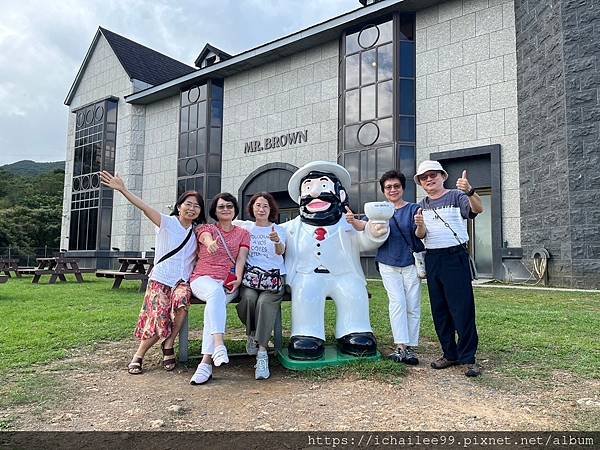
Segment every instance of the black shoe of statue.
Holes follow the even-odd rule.
[[[363,332],[361,333],[351,333],[338,339],[337,342],[338,347],[341,352],[347,354],[354,356],[374,356],[377,351],[377,344],[375,336],[370,332]]]
[[[291,359],[300,360],[315,360],[321,358],[324,353],[324,340],[310,336],[291,336],[288,348],[288,355]]]

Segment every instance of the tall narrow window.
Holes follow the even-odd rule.
[[[222,147],[221,143],[222,135],[223,101],[223,80],[211,80],[203,84],[192,87],[181,92],[181,109],[180,122],[177,196],[188,190],[196,190],[204,196],[208,204],[220,190]]]
[[[351,172],[353,186],[349,189],[353,211],[361,211],[365,202],[384,199],[378,185],[378,178],[387,170],[399,167],[409,179],[415,171],[415,77],[414,14],[401,14],[377,23],[367,24],[357,29],[348,30],[343,36],[340,63],[340,95],[339,150],[338,161]],[[415,200],[414,186],[407,182],[406,198]]]
[[[110,99],[82,108],[76,112],[75,143],[74,151],[69,242],[69,250],[110,250],[110,231],[112,215],[112,205],[113,193],[111,189],[101,187],[99,176],[99,172],[103,170],[114,172],[117,114],[117,101]]]

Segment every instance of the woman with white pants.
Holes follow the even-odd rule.
[[[421,285],[412,253],[423,251],[424,247],[422,243],[415,235],[416,226],[413,218],[419,209],[418,205],[405,201],[403,197],[406,179],[402,173],[395,170],[391,170],[384,173],[379,181],[381,189],[388,201],[394,204],[395,210],[394,214],[390,220],[390,234],[386,242],[378,249],[376,257],[383,283],[388,295],[389,303],[389,316],[395,347],[395,351],[388,356],[394,361],[416,366],[419,362],[416,354],[416,349],[419,339],[421,308]],[[349,211],[346,219],[357,229],[364,228],[365,222],[354,218],[353,214]]]
[[[212,200],[208,215],[218,223],[200,226],[196,232],[198,243],[198,260],[191,277],[191,289],[195,296],[205,302],[202,350],[203,357],[190,381],[194,385],[204,384],[212,378],[212,365],[218,366],[230,362],[224,342],[224,336],[226,320],[226,306],[238,293],[250,244],[249,232],[231,223],[240,211],[236,198],[228,193],[220,193]]]

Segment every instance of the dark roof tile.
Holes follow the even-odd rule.
[[[130,78],[139,80],[155,86],[195,71],[196,69],[167,56],[124,37],[104,28],[100,27],[101,32],[107,40],[125,70]]]

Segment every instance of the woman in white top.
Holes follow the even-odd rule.
[[[193,269],[196,257],[197,244],[193,232],[193,226],[199,223],[206,223],[203,197],[196,191],[187,191],[179,197],[170,216],[161,214],[129,191],[120,177],[104,171],[100,175],[102,184],[122,193],[127,200],[142,211],[150,221],[156,225],[155,265],[151,273],[135,332],[135,336],[140,339],[140,344],[128,368],[130,374],[141,374],[144,355],[152,345],[162,339],[163,367],[168,371],[174,370],[176,364],[174,342],[186,317],[192,293],[189,284],[189,279]]]
[[[284,263],[283,254],[285,250],[286,234],[284,229],[274,223],[277,219],[279,212],[277,204],[272,195],[266,192],[259,192],[251,197],[247,209],[249,216],[256,221],[240,221],[235,223],[250,231],[250,249],[247,261],[246,273],[250,267],[257,267],[262,270],[280,275],[281,283],[278,290],[265,290],[258,286],[251,287],[243,284],[240,289],[240,301],[237,306],[238,317],[246,325],[247,341],[247,354],[256,355],[255,376],[257,380],[267,379],[270,375],[268,361],[267,347],[284,293],[284,276],[286,272]],[[258,277],[253,279],[258,282]]]

